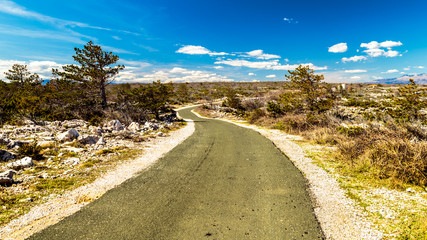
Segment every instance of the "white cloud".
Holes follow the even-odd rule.
[[[221,66],[214,66],[214,68],[220,70],[218,69],[223,69],[225,67]]]
[[[216,56],[229,55],[228,53],[222,52],[213,52],[204,47],[200,46],[190,45],[185,45],[177,50],[176,53],[179,53],[193,55],[205,55]]]
[[[385,41],[381,43],[380,42],[380,46],[386,48],[390,48],[399,46],[403,45],[400,41],[396,42],[392,41]]]
[[[273,74],[271,75],[267,75],[266,78],[276,78],[277,76]]]
[[[347,51],[348,50],[347,43],[340,43],[336,44],[328,48],[329,53],[330,52],[337,53],[342,53]]]
[[[396,73],[400,71],[396,69],[391,69],[389,70],[385,71],[387,72],[381,72],[384,73]]]
[[[269,61],[261,61],[253,62],[245,60],[241,60],[237,59],[237,60],[228,59],[226,60],[216,61],[215,64],[223,64],[238,67],[245,67],[252,68],[265,69],[270,68],[268,67],[279,65],[278,61],[277,60]]]
[[[118,36],[112,36],[113,39],[118,40],[123,40]]]
[[[360,47],[366,48],[369,49],[376,49],[380,47],[380,44],[376,41],[372,41],[369,43],[361,43]]]
[[[348,73],[363,73],[367,72],[367,70],[359,69],[356,69],[352,70],[346,70],[343,72]]]
[[[373,79],[378,80],[385,79],[383,77],[373,76],[372,77]]]
[[[190,70],[183,68],[179,67],[175,67],[171,69],[166,69],[155,71],[151,73],[146,73],[135,70],[125,70],[119,74],[120,75],[116,78],[116,82],[151,82],[159,80],[163,82],[229,82],[234,81],[233,79],[207,71],[194,70]]]
[[[241,56],[248,57],[252,57],[258,59],[267,60],[271,59],[275,59],[282,58],[278,55],[271,54],[267,54],[263,53],[263,50],[258,49],[260,50],[255,50],[245,53],[248,55],[243,55]]]
[[[364,60],[368,59],[364,56],[352,56],[354,57],[346,58],[347,57],[342,58],[342,62],[355,62]]]
[[[398,42],[392,41],[385,41],[380,43],[376,41],[372,41],[368,43],[361,43],[360,47],[367,48],[367,50],[362,51],[366,53],[371,57],[378,57],[382,56],[389,57],[394,57],[401,56],[400,52],[392,50],[390,48],[395,47],[403,45],[399,40]],[[389,51],[386,51],[380,48],[385,48]]]
[[[361,77],[359,76],[353,76],[349,79],[361,79]]]
[[[304,66],[309,66],[310,69],[315,70],[327,70],[327,66],[321,67],[313,65],[315,64],[309,63],[303,63],[301,64],[297,64],[289,65],[291,64],[281,65],[277,65],[269,67],[268,69],[277,70],[294,70],[301,65]]]
[[[403,70],[408,71],[411,69],[408,67],[407,68],[403,68]]]
[[[414,68],[420,69],[424,69],[424,66],[414,66]]]
[[[377,48],[373,48],[371,49],[372,48],[362,51],[365,52],[371,57],[377,57],[381,56],[385,54],[385,51],[381,49]]]
[[[255,76],[257,74],[253,73],[248,73],[249,76]]]
[[[36,73],[43,79],[47,79],[51,77],[51,74],[52,68],[59,68],[64,65],[55,62],[53,61],[28,61],[6,60],[0,60],[0,79],[4,79],[4,72],[7,72],[14,64],[27,65],[27,67],[28,71],[32,73]]]
[[[215,64],[223,64],[238,67],[244,67],[261,69],[280,70],[293,70],[299,66],[299,65],[308,66],[312,69],[315,70],[326,70],[328,66],[320,67],[313,65],[315,64],[310,63],[306,63],[290,65],[289,64],[283,65],[279,64],[278,60],[263,61],[259,61],[253,62],[245,60],[236,60],[228,59],[226,60],[216,61]]]

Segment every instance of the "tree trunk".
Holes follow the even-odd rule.
[[[107,102],[105,89],[105,85],[102,81],[100,85],[101,95],[102,102],[101,105],[102,103],[102,108],[105,109],[107,108]]]

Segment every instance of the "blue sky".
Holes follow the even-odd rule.
[[[81,47],[90,40],[102,46],[104,50],[112,51],[120,56],[120,63],[126,65],[126,69],[116,78],[116,82],[150,82],[156,80],[179,82],[210,81],[250,81],[283,80],[286,73],[300,64],[310,65],[317,73],[324,74],[327,82],[365,82],[396,77],[406,74],[418,74],[426,72],[427,62],[427,19],[425,15],[427,1],[360,0],[356,1],[283,1],[183,0],[178,1],[162,0],[153,1],[143,0],[102,1],[88,0],[59,1],[55,0],[25,1],[0,0],[0,80],[13,63],[27,64],[30,70],[48,78],[52,67],[57,68],[73,62],[74,47]]]

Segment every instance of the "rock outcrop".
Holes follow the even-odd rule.
[[[1,173],[0,174],[0,185],[8,185],[13,183],[13,175],[16,174],[16,171],[12,170],[8,170],[8,171]]]
[[[79,134],[76,129],[73,128],[63,133],[58,136],[58,140],[62,142],[67,142],[72,141],[78,138],[79,136]]]
[[[15,170],[19,170],[30,167],[34,166],[34,165],[33,161],[31,157],[25,157],[20,160],[10,163],[9,163],[6,165],[7,167]]]

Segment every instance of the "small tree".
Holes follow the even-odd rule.
[[[21,86],[28,84],[38,84],[40,83],[40,79],[39,75],[35,73],[33,74],[27,70],[27,65],[15,64],[14,64],[11,69],[4,73],[5,74],[5,78],[11,82],[11,83],[15,83]]]
[[[423,89],[420,89],[413,79],[409,79],[409,83],[403,86],[398,89],[400,96],[395,98],[393,102],[397,105],[397,109],[391,114],[396,118],[401,121],[409,121],[413,119],[418,119],[422,116],[419,111],[424,107],[427,106],[426,102],[423,99],[425,92]]]
[[[304,98],[308,110],[317,112],[321,112],[326,110],[332,107],[332,99],[325,94],[325,90],[321,85],[323,79],[324,81],[324,76],[314,74],[314,70],[310,69],[309,66],[303,66],[301,65],[293,71],[288,71],[290,75],[286,75],[287,79],[290,80],[293,86],[301,91],[301,93]]]
[[[115,64],[119,59],[119,57],[111,52],[106,52],[102,50],[101,46],[96,45],[91,41],[85,45],[83,49],[75,48],[76,55],[73,56],[74,60],[81,65],[67,65],[61,68],[65,71],[61,72],[57,69],[53,69],[53,74],[69,80],[80,82],[89,82],[93,87],[99,91],[99,96],[101,100],[101,105],[103,109],[107,109],[106,86],[113,81],[114,77],[122,70],[126,67],[122,65],[118,65],[111,67],[109,65]]]

